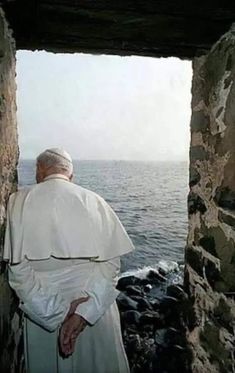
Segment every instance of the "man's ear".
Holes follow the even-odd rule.
[[[69,178],[69,179],[71,182],[73,178],[73,174],[71,174]]]

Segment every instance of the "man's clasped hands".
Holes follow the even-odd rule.
[[[83,297],[73,301],[70,305],[70,308],[60,329],[59,338],[59,342],[61,353],[66,357],[70,355],[74,352],[76,340],[79,335],[85,328],[87,324],[86,320],[81,316],[75,313],[77,306],[82,303],[87,301],[89,297]]]

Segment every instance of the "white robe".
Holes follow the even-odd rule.
[[[119,292],[115,288],[116,280],[119,269],[119,259],[114,259],[107,262],[98,262],[75,259],[66,260],[51,258],[46,260],[32,261],[25,260],[19,264],[9,266],[9,281],[11,286],[16,292],[21,300],[20,307],[27,316],[24,320],[24,332],[26,367],[26,373],[129,373],[129,367],[122,341],[119,314],[115,300]],[[90,297],[88,301],[81,304],[77,307],[76,313],[84,317],[90,323],[77,339],[75,351],[71,357],[64,359],[60,356],[58,348],[58,340],[59,328],[67,313],[70,301],[87,295]]]
[[[115,301],[118,293],[115,287],[120,265],[120,255],[132,250],[133,246],[120,222],[110,207],[98,196],[62,179],[58,175],[45,182],[14,194],[9,203],[4,253],[4,258],[9,261],[9,283],[16,292],[20,300],[20,307],[26,315],[24,325],[25,350],[27,373],[129,373],[129,368],[122,341],[119,315]],[[66,359],[61,358],[58,348],[58,334],[60,326],[68,311],[71,301],[89,294],[89,300],[79,305],[75,311],[90,323],[78,337],[75,351],[72,356]],[[68,221],[72,221],[72,230]]]

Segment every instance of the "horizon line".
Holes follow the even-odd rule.
[[[93,161],[91,162],[97,161],[97,162],[101,161],[122,162],[189,162],[189,159],[170,159],[166,160],[148,159],[91,159],[85,159],[73,158],[73,161]],[[19,157],[19,161],[36,161],[36,158],[23,158]]]

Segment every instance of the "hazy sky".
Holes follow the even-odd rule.
[[[54,54],[43,52],[33,52],[19,51],[17,55],[18,117],[20,150],[22,158],[33,158],[46,148],[61,146],[70,152],[73,158],[80,159],[113,159],[136,160],[188,160],[191,87],[192,70],[190,62],[174,58],[164,59],[158,59],[143,57],[96,56],[80,54]]]

